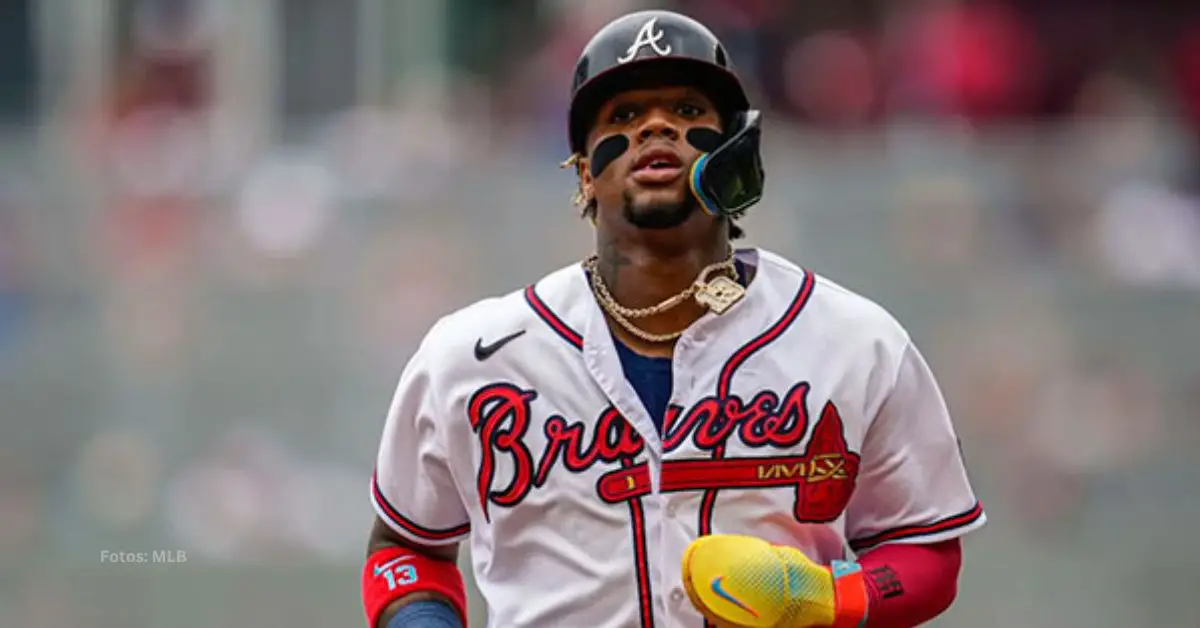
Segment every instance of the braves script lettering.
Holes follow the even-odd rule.
[[[546,446],[535,455],[525,439],[533,423],[531,406],[538,393],[507,383],[495,383],[480,388],[468,402],[469,420],[482,445],[478,477],[478,494],[485,518],[490,520],[489,505],[511,508],[524,500],[532,489],[542,487],[557,466],[578,474],[597,465],[617,465],[623,461],[630,463],[644,451],[644,440],[615,408],[609,407],[600,414],[589,431],[589,424],[553,414],[540,423]],[[687,410],[671,405],[664,420],[663,452],[674,451],[690,440],[699,451],[711,452],[735,435],[748,447],[789,449],[798,445],[808,430],[807,398],[811,385],[801,381],[782,396],[764,389],[747,401],[736,395],[703,398]],[[733,467],[753,459],[751,482],[764,485],[779,485],[835,479],[853,481],[857,455],[847,467],[839,417],[829,403],[822,415],[822,428],[832,412],[836,423],[814,434],[813,443],[824,447],[801,458],[690,460],[677,462],[709,465],[687,471],[692,480],[673,487],[678,490],[706,487],[704,477],[724,473],[726,478],[741,477]],[[619,478],[621,495],[614,495],[603,479],[597,489],[605,500],[622,500],[649,488],[643,465],[625,465]],[[496,463],[505,457],[512,463],[513,476],[506,486],[496,487]]]

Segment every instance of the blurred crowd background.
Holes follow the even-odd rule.
[[[574,176],[563,169],[569,75],[580,47],[609,17],[650,4],[624,0],[5,0],[0,3],[0,514],[0,628],[307,628],[361,625],[357,581],[371,514],[366,485],[387,403],[413,346],[435,318],[480,297],[507,292],[589,253],[592,233],[570,204]],[[770,248],[881,302],[908,326],[940,375],[992,524],[969,541],[960,602],[939,627],[1200,626],[1200,541],[1200,284],[1200,4],[1183,0],[696,0],[654,3],[699,17],[724,38],[767,118],[767,196],[746,220],[750,243]],[[102,564],[101,551],[186,550],[186,564]]]

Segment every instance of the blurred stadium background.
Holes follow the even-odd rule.
[[[569,204],[574,178],[562,169],[568,76],[579,47],[609,17],[647,4],[628,0],[3,0],[0,7],[0,628],[308,628],[362,625],[356,586],[371,512],[365,487],[391,389],[416,340],[439,315],[484,295],[506,292],[589,252],[591,233]],[[909,327],[940,375],[992,524],[970,540],[960,602],[938,627],[1199,627],[1200,412],[1200,5],[1194,2],[1090,0],[698,0],[655,3],[700,17],[725,38],[768,116],[768,195],[747,221],[750,242],[779,251],[886,305]],[[185,564],[102,564],[101,551],[186,550]]]

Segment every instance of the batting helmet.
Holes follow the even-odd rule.
[[[689,136],[689,142],[706,152],[692,166],[690,180],[692,191],[704,209],[715,215],[738,216],[761,198],[764,179],[759,148],[761,115],[750,107],[746,92],[734,71],[725,47],[707,27],[690,17],[664,10],[650,10],[631,13],[615,19],[600,30],[585,46],[576,65],[572,83],[568,135],[572,154],[581,155],[587,152],[586,139],[595,118],[604,102],[620,91],[666,81],[695,86],[713,100],[726,127],[723,137],[713,139],[702,135]]]

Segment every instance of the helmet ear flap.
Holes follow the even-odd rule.
[[[761,113],[755,109],[740,112],[732,119],[729,128],[716,149],[704,154],[693,164],[689,178],[690,189],[705,210],[712,215],[739,218],[753,205],[762,198],[765,178],[760,151],[761,131]]]

